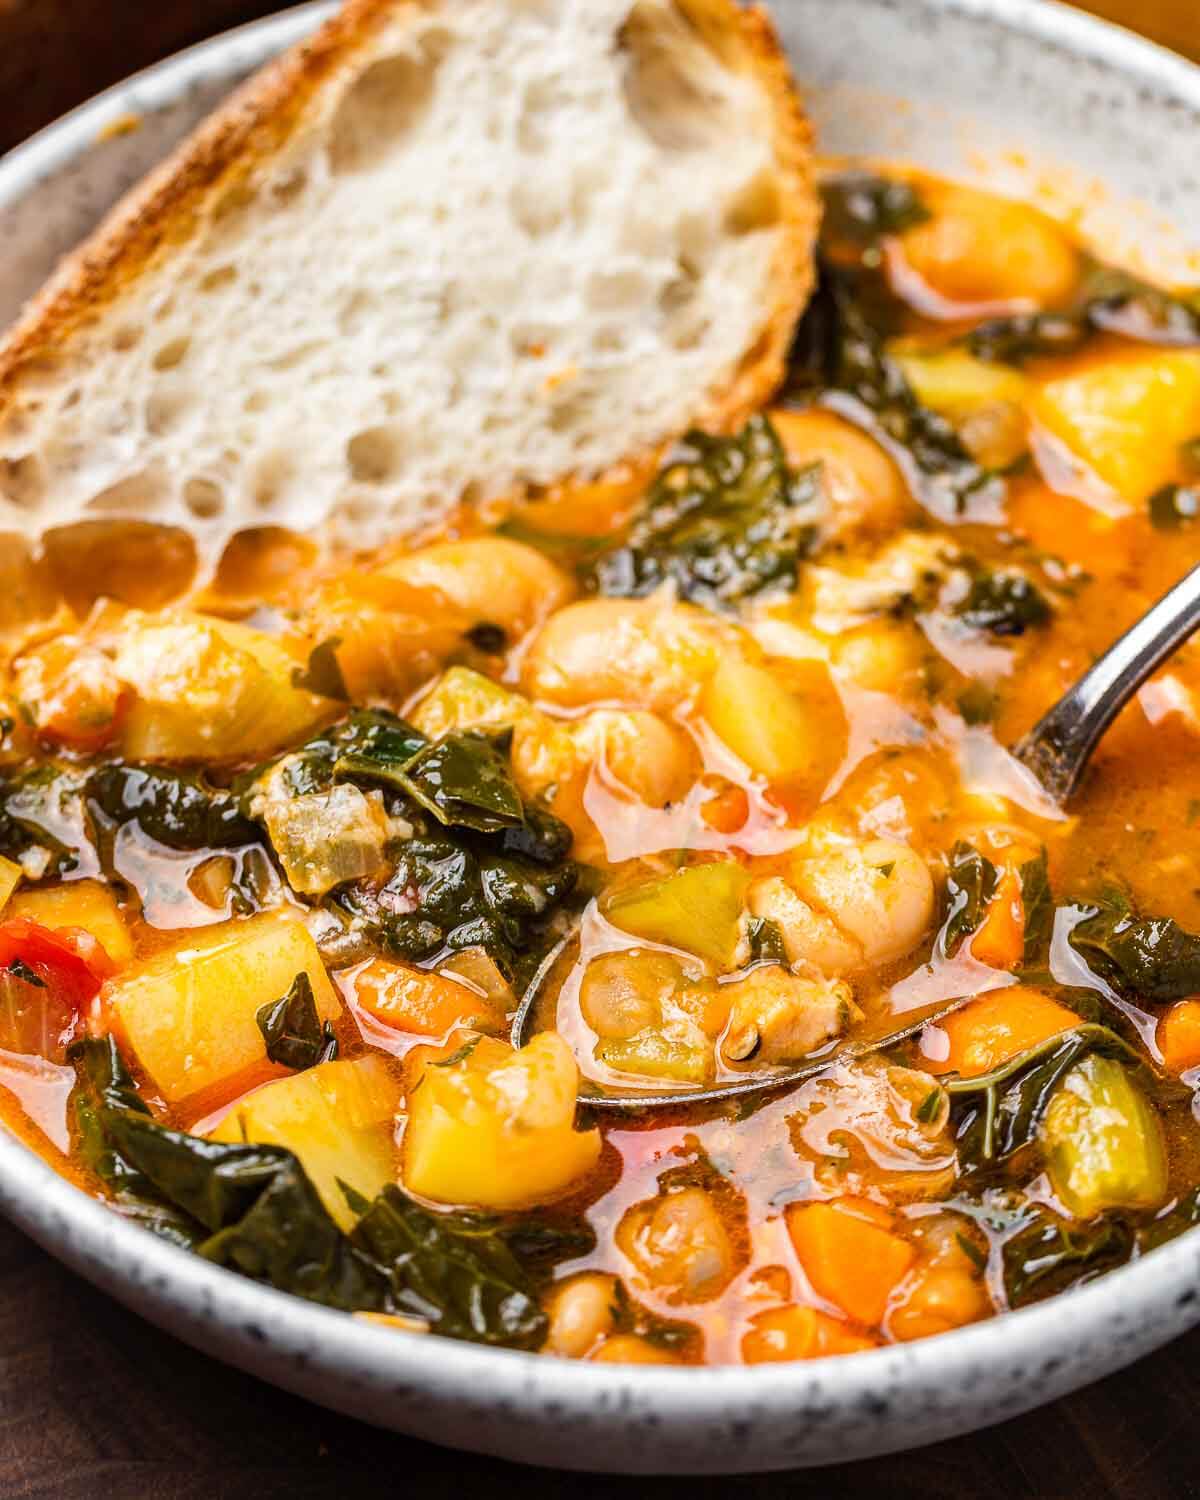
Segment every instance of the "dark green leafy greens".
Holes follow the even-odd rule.
[[[395,783],[443,825],[469,828],[478,832],[493,833],[522,825],[524,818],[523,803],[512,776],[507,753],[513,736],[509,729],[496,739],[476,729],[450,733],[421,749],[395,776]]]
[[[306,668],[293,670],[292,679],[293,685],[311,693],[344,702],[349,701],[350,697],[337,656],[337,649],[342,643],[341,637],[334,636],[319,643],[311,649]]]
[[[1106,1215],[1087,1222],[1067,1221],[1041,1207],[1032,1211],[1024,1226],[1006,1241],[1003,1252],[1004,1285],[1009,1306],[1017,1307],[1061,1291],[1068,1286],[1082,1284],[1130,1259],[1136,1241],[1132,1228],[1124,1219]]]
[[[1149,519],[1158,530],[1173,530],[1193,521],[1200,515],[1200,487],[1193,485],[1169,484],[1162,487],[1151,496],[1148,502]]]
[[[747,932],[752,962],[759,963],[784,964],[788,962],[786,948],[781,928],[776,922],[768,918],[753,917],[749,920]]]
[[[92,771],[84,787],[90,806],[119,826],[132,822],[154,841],[174,850],[241,847],[262,841],[262,833],[243,813],[236,796],[207,786],[200,776],[155,766],[111,763]]]
[[[964,344],[976,358],[1019,365],[1031,358],[1069,355],[1078,352],[1097,331],[1114,334],[1134,342],[1158,346],[1189,347],[1200,345],[1200,292],[1171,293],[1154,286],[1127,272],[1093,262],[1072,305],[1064,309],[1025,313],[985,321],[965,336]]]
[[[767,417],[754,416],[736,437],[715,437],[699,432],[689,433],[651,487],[643,509],[623,545],[597,558],[585,571],[585,583],[596,592],[615,597],[642,597],[672,580],[681,598],[715,609],[728,610],[765,589],[794,590],[799,566],[815,538],[817,483],[814,471],[790,473],[779,439]]]
[[[865,172],[848,172],[822,183],[821,194],[824,212],[822,232],[827,243],[848,242],[872,247],[884,236],[900,234],[928,220],[930,215],[918,192],[910,183]]]
[[[965,940],[979,928],[997,888],[999,873],[995,865],[970,844],[960,840],[952,849],[947,862],[946,913],[938,940],[938,951],[943,958],[953,957]],[[1053,924],[1054,912],[1045,849],[1033,859],[1025,862],[1018,870],[1024,914],[1023,968],[1030,968],[1047,949]]]
[[[823,265],[817,289],[798,330],[790,358],[787,393],[794,398],[818,402],[865,429],[890,452],[903,471],[916,497],[933,515],[943,520],[964,520],[991,513],[1004,497],[1004,479],[981,466],[969,453],[952,424],[920,402],[898,362],[886,353],[882,335],[865,312],[865,296],[872,290],[872,279]]]
[[[1052,611],[1045,597],[1023,572],[1009,568],[999,568],[994,570],[976,569],[965,596],[953,607],[953,613],[969,627],[1000,637],[1017,637],[1049,621]]]
[[[268,1061],[301,1071],[337,1057],[339,1048],[330,1022],[321,1023],[311,983],[306,972],[300,971],[284,997],[258,1008],[255,1019],[264,1039]]]
[[[77,772],[50,763],[20,773],[0,786],[0,854],[16,859],[31,851],[44,850],[46,862],[45,874],[63,875],[78,869],[85,851],[95,857],[94,843],[82,791],[81,778]]]
[[[941,1081],[951,1100],[951,1117],[964,1176],[1000,1167],[1033,1143],[1053,1093],[1063,1078],[1080,1059],[1091,1052],[1114,1058],[1138,1068],[1146,1067],[1139,1053],[1109,1028],[1095,1024],[1084,1024],[1050,1038],[986,1074],[971,1078],[947,1077]]]
[[[555,1263],[587,1252],[595,1242],[585,1225],[542,1218],[525,1220],[430,1212],[390,1185],[371,1203],[345,1188],[347,1200],[359,1219],[349,1236],[340,1231],[294,1155],[282,1147],[214,1142],[158,1124],[138,1095],[113,1040],[89,1038],[72,1049],[80,1077],[74,1098],[78,1137],[84,1161],[106,1185],[118,1210],[159,1234],[215,1262],[309,1300],[342,1310],[384,1312],[418,1318],[447,1336],[528,1349],[543,1343],[547,1322],[538,1299],[538,1286]]]
[[[1093,971],[1123,993],[1157,1004],[1183,999],[1200,991],[1200,937],[1185,930],[1171,918],[1136,916],[1122,892],[1110,889],[1098,900],[1083,909],[1085,914],[1071,929],[1068,941]]]

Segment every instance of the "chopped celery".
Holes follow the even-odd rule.
[[[1049,1176],[1058,1198],[1074,1217],[1088,1219],[1112,1208],[1148,1208],[1157,1206],[1167,1195],[1167,1169],[1163,1134],[1155,1111],[1119,1061],[1093,1053],[1079,1061],[1064,1078],[1048,1107],[1041,1131]]]
[[[740,924],[749,877],[741,865],[728,861],[688,867],[664,878],[656,879],[616,892],[607,902],[603,914],[616,926],[636,937],[696,954],[720,970],[731,968],[740,933]]]

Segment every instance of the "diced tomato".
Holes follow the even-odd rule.
[[[105,981],[117,968],[96,938],[78,928],[50,929],[28,918],[17,917],[0,924],[0,1048],[14,1052],[39,1055],[58,1063],[79,1031],[83,1012]]]

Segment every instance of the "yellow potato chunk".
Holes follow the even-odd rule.
[[[235,623],[183,612],[154,617],[130,615],[115,645],[116,674],[134,690],[136,698],[122,724],[121,749],[132,759],[223,759],[265,755],[301,738],[329,716],[330,703],[294,685],[293,676],[302,665],[279,641],[266,633]]]
[[[265,1042],[256,1020],[256,1010],[285,996],[299,973],[307,973],[321,1020],[335,1018],[342,1010],[311,935],[301,922],[289,914],[271,913],[208,928],[187,938],[182,945],[133,966],[106,985],[103,998],[117,1030],[163,1097],[171,1104],[222,1084],[235,1096],[239,1079],[266,1061]]]
[[[805,663],[813,680],[806,700],[791,691],[774,671],[731,656],[725,658],[704,689],[700,708],[711,729],[746,766],[775,785],[823,780],[836,763],[845,731],[844,717],[827,671],[820,662]]]
[[[24,873],[21,865],[0,855],[0,909],[7,917],[15,914],[8,905]]]
[[[380,1057],[368,1056],[356,1059],[330,1061],[259,1088],[242,1099],[211,1133],[212,1140],[277,1145],[295,1153],[333,1218],[347,1231],[357,1219],[338,1184],[339,1180],[369,1200],[396,1179],[393,1123],[401,1088]]]
[[[133,956],[133,947],[126,924],[111,890],[99,881],[84,879],[48,888],[22,890],[12,897],[5,913],[6,917],[25,917],[51,929],[80,928],[98,940],[110,958],[119,966],[127,965]]]
[[[1159,350],[1112,357],[1076,373],[1043,383],[1034,401],[1034,415],[1043,427],[1069,447],[1096,475],[1130,503],[1140,507],[1161,486],[1171,481],[1178,472],[1180,446],[1200,433],[1200,352]]]
[[[512,1209],[557,1198],[594,1167],[602,1146],[598,1130],[579,1132],[574,1125],[579,1070],[569,1047],[556,1033],[542,1033],[519,1051],[491,1037],[474,1039],[448,1057],[417,1062],[407,1095],[408,1118],[403,1141],[403,1177],[406,1188],[422,1197],[449,1204]]]

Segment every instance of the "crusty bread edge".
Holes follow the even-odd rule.
[[[118,202],[93,233],[65,258],[0,342],[0,421],[4,418],[25,375],[53,366],[57,349],[100,317],[128,286],[189,239],[202,215],[284,148],[305,121],[312,101],[376,34],[406,10],[416,11],[436,0],[349,0],[326,24],[251,76],[167,158]],[[717,431],[734,430],[768,399],[781,380],[793,327],[812,290],[812,254],[819,218],[811,133],[773,24],[761,7],[739,8],[735,0],[680,0],[680,7],[701,33],[716,34],[727,57],[740,41],[741,61],[760,77],[770,105],[779,194],[781,233],[771,272],[772,297],[759,329],[731,378],[722,388],[709,392],[695,415],[695,424]],[[643,455],[629,454],[619,462],[637,462]],[[737,28],[732,34],[722,30],[732,20]],[[663,444],[678,435],[663,434]]]

